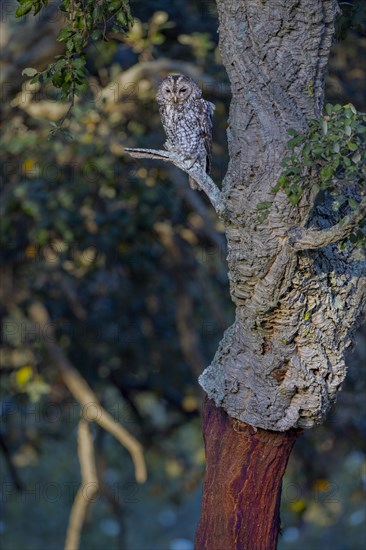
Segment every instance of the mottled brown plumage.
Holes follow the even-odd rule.
[[[202,99],[202,92],[199,86],[189,77],[179,74],[173,74],[164,79],[158,89],[157,98],[162,122],[167,138],[165,145],[167,149],[183,155],[187,159],[191,160],[193,165],[197,161],[207,173],[210,169],[212,152],[212,117],[215,106],[210,102]],[[189,177],[190,184],[193,189],[197,189],[198,185]]]

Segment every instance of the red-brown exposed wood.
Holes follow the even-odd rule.
[[[206,456],[206,471],[203,492],[201,514],[196,535],[196,550],[274,550],[276,547],[280,524],[279,512],[282,480],[291,451],[296,440],[303,431],[294,429],[286,432],[276,432],[257,429],[228,416],[224,410],[216,407],[212,400],[206,399],[204,407],[203,428]]]

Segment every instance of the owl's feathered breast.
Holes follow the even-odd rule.
[[[202,156],[204,154],[210,156],[211,152],[212,128],[212,116],[214,105],[202,99],[193,99],[180,104],[176,104],[168,102],[160,106],[160,113],[164,129],[168,138],[172,143],[176,149],[181,151],[182,153]]]
[[[199,135],[199,124],[198,122],[196,102],[188,102],[188,101],[183,104],[176,104],[168,103],[160,107],[161,119],[168,138],[174,143],[177,148],[190,149],[194,148],[197,144],[197,140]]]

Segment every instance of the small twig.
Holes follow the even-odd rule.
[[[366,197],[361,200],[361,201],[357,209],[342,219],[336,224],[328,229],[319,230],[300,227],[294,229],[290,232],[289,243],[297,251],[303,250],[318,249],[330,244],[337,242],[349,236],[353,230],[366,215]]]
[[[119,530],[116,540],[116,548],[122,550],[126,548],[126,532],[124,503],[118,492],[113,489],[106,480],[108,467],[104,451],[104,445],[106,433],[103,429],[98,429],[94,440],[97,472],[100,492],[100,495],[107,500],[118,524]]]
[[[81,470],[82,483],[77,492],[71,509],[65,544],[65,550],[78,550],[80,543],[81,532],[89,505],[93,500],[99,488],[94,456],[94,448],[92,435],[87,421],[82,418],[79,422],[78,429],[78,453]]]
[[[56,127],[52,130],[50,131],[50,135],[52,136],[56,134],[59,130],[61,130],[63,125],[65,121],[69,118],[74,106],[75,102],[75,84],[73,84],[71,88],[70,95],[70,104],[67,110],[63,116],[56,122]]]
[[[125,151],[135,158],[147,158],[166,161],[170,162],[191,176],[199,186],[206,194],[218,215],[222,217],[224,210],[224,205],[221,192],[213,181],[203,169],[196,163],[192,166],[189,166],[189,164],[182,156],[170,151],[146,149],[134,148],[125,148]]]

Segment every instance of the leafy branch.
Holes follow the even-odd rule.
[[[59,8],[66,20],[66,25],[60,29],[57,40],[65,44],[65,52],[55,57],[55,62],[48,65],[45,70],[39,72],[31,67],[24,69],[23,74],[32,77],[31,83],[50,83],[61,92],[61,98],[70,101],[70,107],[66,114],[57,122],[51,132],[53,134],[60,130],[64,122],[70,115],[76,96],[81,96],[85,91],[88,85],[88,72],[86,65],[85,49],[91,41],[106,40],[108,31],[121,32],[127,31],[132,22],[128,0],[62,0]],[[48,0],[18,0],[20,5],[16,11],[16,17],[21,17],[33,11],[34,16],[48,4]]]
[[[283,160],[281,165],[284,169],[273,191],[284,190],[291,204],[298,205],[304,190],[305,175],[311,168],[315,173],[315,177],[320,189],[334,189],[339,183],[352,181],[356,183],[364,182],[366,174],[366,152],[365,147],[366,115],[358,112],[351,103],[344,106],[327,104],[325,109],[326,113],[323,118],[310,120],[308,130],[304,135],[292,129],[287,130],[291,138],[288,145],[290,152]]]
[[[288,143],[289,152],[281,162],[283,170],[275,187],[271,190],[275,193],[281,190],[285,192],[290,203],[294,206],[298,205],[306,186],[311,182],[315,196],[319,190],[327,190],[332,198],[332,209],[335,213],[341,210],[347,214],[346,218],[340,220],[331,235],[308,235],[304,234],[296,245],[299,250],[302,246],[310,248],[320,246],[326,242],[334,242],[343,238],[349,238],[354,244],[361,245],[366,239],[361,227],[364,222],[364,201],[363,197],[366,178],[366,149],[365,145],[366,115],[358,112],[351,103],[343,106],[327,104],[323,118],[310,120],[307,132],[303,134],[289,128],[288,133],[291,137]],[[272,202],[266,201],[257,205],[260,222],[264,221],[269,214]],[[351,182],[357,190],[357,199],[346,196],[346,188]],[[296,233],[296,241],[301,237]],[[301,234],[306,230],[302,227]]]

